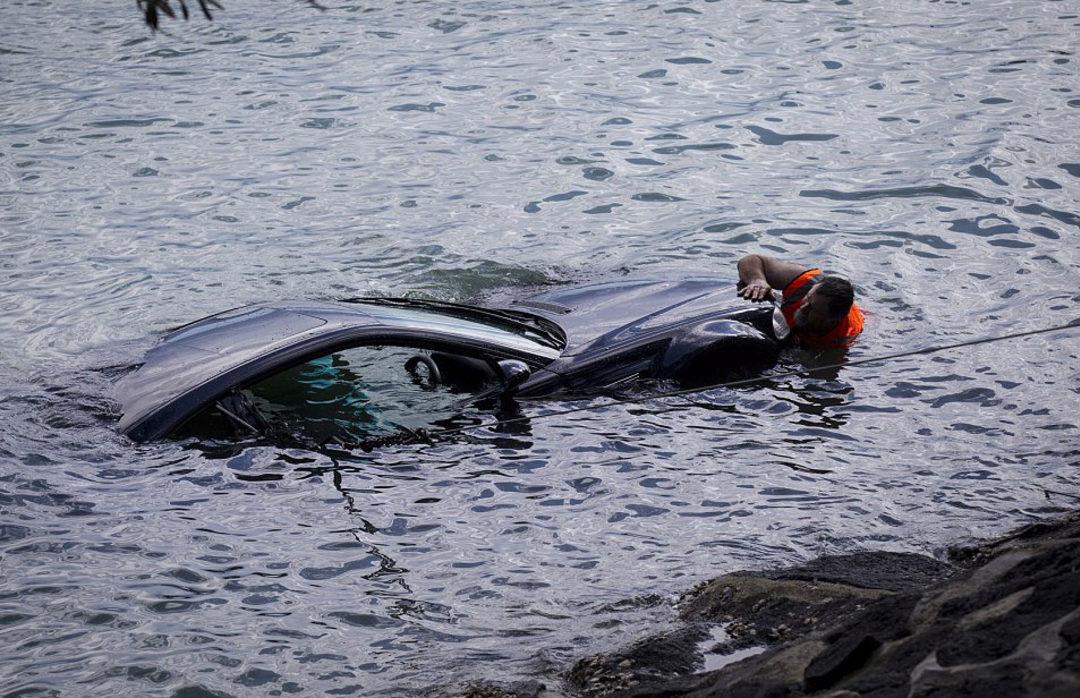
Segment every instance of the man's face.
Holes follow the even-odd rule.
[[[837,323],[835,319],[830,317],[828,311],[828,299],[818,294],[818,287],[813,287],[805,297],[805,301],[796,312],[794,318],[795,329],[801,332],[812,335],[824,335],[833,329]]]

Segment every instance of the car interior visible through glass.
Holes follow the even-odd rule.
[[[462,414],[467,404],[501,384],[496,368],[486,359],[398,345],[365,345],[328,354],[287,369],[219,399],[182,427],[177,436],[219,437],[261,434],[295,437],[310,442],[357,443],[403,431],[429,427]]]

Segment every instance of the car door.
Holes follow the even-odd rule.
[[[651,378],[655,375],[669,340],[664,339],[598,352],[591,356],[577,356],[554,362],[542,373],[547,377],[530,382],[519,394],[524,398],[558,395],[572,397],[616,391],[638,380]]]

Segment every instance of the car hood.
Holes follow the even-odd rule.
[[[562,354],[563,358],[607,350],[647,335],[662,333],[665,328],[688,324],[699,318],[728,318],[746,322],[772,310],[767,305],[750,303],[736,296],[735,283],[729,279],[704,277],[668,281],[651,279],[622,280],[553,291],[530,297],[513,303],[514,308],[541,315],[558,323],[567,333],[567,345]]]

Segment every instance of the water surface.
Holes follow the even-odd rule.
[[[0,8],[0,337],[0,684],[4,692],[166,695],[193,688],[233,695],[402,693],[470,678],[549,680],[561,662],[622,643],[671,617],[670,596],[709,576],[867,548],[938,554],[946,545],[1073,509],[1080,500],[1077,332],[1063,332],[734,390],[545,419],[543,406],[517,431],[482,430],[454,442],[348,454],[247,444],[230,450],[192,442],[133,445],[115,432],[109,382],[167,327],[252,301],[414,292],[452,300],[509,299],[539,288],[632,276],[733,275],[737,257],[754,250],[818,265],[853,278],[869,323],[852,359],[1054,325],[1080,317],[1077,10],[1068,2],[590,2],[367,2],[312,12],[301,3],[229,2],[212,25],[197,19],[150,36],[127,4],[9,1]],[[780,369],[821,360],[792,351]]]

